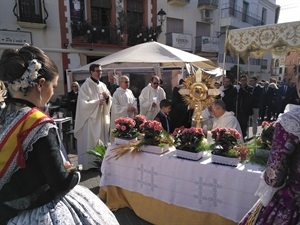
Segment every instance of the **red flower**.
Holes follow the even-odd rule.
[[[160,122],[159,122],[155,120],[154,120],[145,121],[145,122],[139,126],[141,132],[144,133],[144,142],[147,146],[149,144],[156,145],[160,144],[160,139],[163,133],[163,128]]]
[[[239,132],[235,129],[229,128],[216,128],[211,131],[212,137],[215,141],[217,144],[221,144],[222,145],[221,143],[225,144],[229,146],[233,146],[237,143],[241,136]]]
[[[128,139],[137,137],[139,134],[138,130],[135,128],[136,122],[132,119],[128,117],[122,118],[124,117],[122,117],[115,120],[116,127],[113,131],[113,133],[115,137],[128,138]]]
[[[182,126],[183,127],[177,128],[173,131],[172,135],[174,139],[175,143],[174,143],[176,148],[178,149],[185,150],[193,152],[196,152],[197,147],[200,145],[204,137],[204,134],[202,129],[193,127],[191,128],[186,128]]]
[[[234,149],[237,153],[237,157],[241,159],[242,161],[246,160],[248,155],[249,151],[247,146],[239,145],[235,146],[234,145]]]

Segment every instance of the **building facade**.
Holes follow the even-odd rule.
[[[5,48],[18,48],[26,42],[41,48],[53,59],[58,66],[60,74],[59,85],[57,94],[64,94],[68,91],[66,71],[70,69],[74,69],[130,46],[153,40],[190,52],[197,54],[210,59],[222,68],[229,70],[237,63],[237,59],[224,53],[226,30],[268,24],[272,24],[277,22],[279,10],[274,0],[247,0],[242,1],[236,0],[14,0],[0,0],[0,55]],[[270,76],[271,54],[261,59],[253,59],[249,58],[248,62],[239,62],[244,70],[263,78]],[[165,12],[166,16],[159,21],[159,12]],[[139,85],[143,86],[148,81],[143,81]],[[173,72],[165,71],[164,74],[173,74]],[[176,78],[171,84],[175,85]],[[166,87],[170,91],[172,87]]]

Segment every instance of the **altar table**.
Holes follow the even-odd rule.
[[[113,153],[111,151],[115,146],[109,146],[102,164],[99,197],[105,198],[107,206],[113,210],[124,207],[129,207],[133,209],[138,216],[151,223],[164,225],[171,224],[182,224],[229,225],[238,223],[246,213],[258,199],[254,194],[258,186],[262,170],[261,166],[249,164],[240,164],[236,167],[212,164],[209,154],[205,154],[202,160],[197,161],[193,161],[177,158],[174,151],[170,151],[162,155],[158,155],[144,152],[142,152],[137,155],[126,154],[117,159],[109,158]]]

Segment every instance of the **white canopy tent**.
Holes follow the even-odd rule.
[[[279,56],[285,54],[293,49],[300,53],[300,20],[295,22],[285,23],[279,24],[251,27],[231,30],[228,32],[228,36],[227,40],[226,47],[232,55],[237,53],[241,58],[246,59],[250,56],[256,58],[262,58],[265,54],[270,53]]]
[[[117,52],[109,55],[79,68],[75,69],[67,69],[68,81],[69,84],[72,80],[72,76],[76,76],[76,74],[89,74],[89,67],[92,63],[96,63],[101,65],[104,70],[109,71],[125,71],[137,69],[151,70],[160,77],[161,73],[161,69],[172,68],[178,68],[178,70],[182,70],[185,68],[190,74],[192,71],[194,66],[203,69],[208,70],[215,69],[217,66],[210,60],[200,56],[175,48],[156,42],[152,41],[136,45]]]
[[[151,67],[155,66],[166,67],[184,67],[188,63],[203,69],[215,69],[216,65],[210,60],[194,54],[183,51],[179,49],[175,48],[154,41],[152,42],[148,42],[136,45],[117,52],[95,61],[93,63],[101,64],[103,68],[117,68],[140,67]],[[91,63],[73,70],[74,72],[79,71],[88,71]]]

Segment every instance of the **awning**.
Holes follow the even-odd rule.
[[[256,58],[262,58],[266,53],[271,53],[277,56],[283,55],[293,49],[300,54],[300,21],[295,22],[285,23],[280,24],[268,25],[246,28],[230,30],[228,33],[228,36],[226,46],[227,50],[229,50],[231,55],[240,54],[238,55],[244,59],[246,59],[250,56]]]

